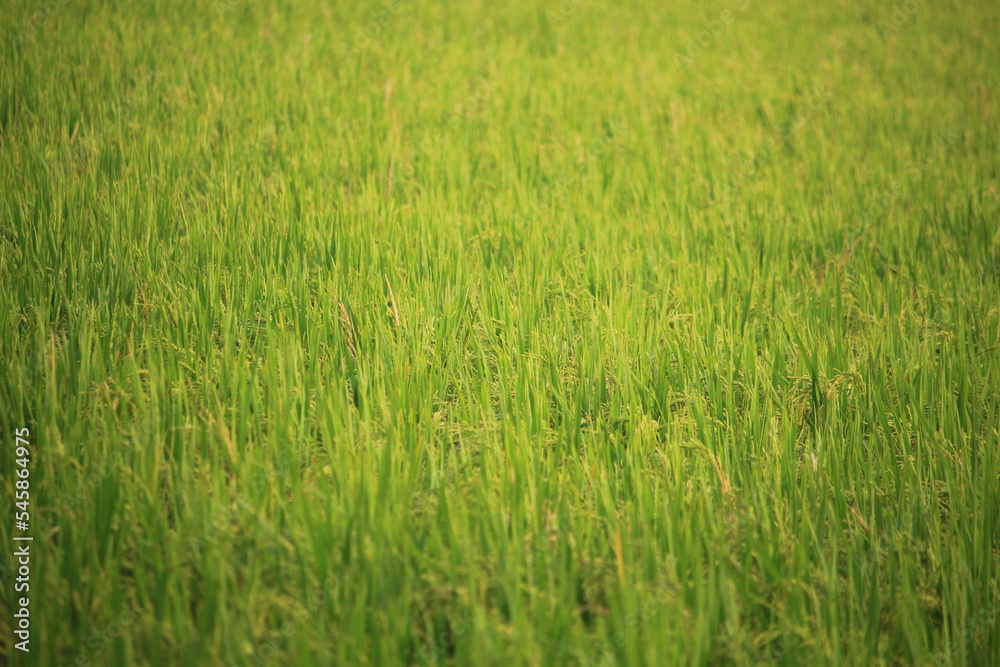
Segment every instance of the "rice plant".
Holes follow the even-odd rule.
[[[0,486],[10,514],[1,522],[0,657],[13,665],[557,665],[1000,665],[1000,6],[990,2],[877,2],[521,0],[506,3],[385,0],[359,2],[9,0],[0,14],[0,452]],[[18,469],[30,469],[29,529],[15,523]],[[31,535],[30,592],[17,591],[19,535]],[[30,653],[17,648],[19,598],[30,595]],[[29,429],[27,466],[17,463],[18,429]]]

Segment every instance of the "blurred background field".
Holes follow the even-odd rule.
[[[32,654],[14,652],[9,614],[0,619],[0,655],[17,665],[366,665],[997,664],[1000,659],[1000,6],[990,2],[639,1],[287,3],[236,0],[4,2],[0,17],[0,414],[3,498],[14,498],[13,429],[32,428]],[[12,547],[0,554],[3,606],[14,609]],[[0,522],[0,541],[12,545],[13,515]]]

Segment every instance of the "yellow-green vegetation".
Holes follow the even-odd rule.
[[[0,617],[0,656],[18,665],[422,665],[997,664],[1000,657],[1000,10],[995,2],[908,0],[904,3],[757,1],[321,2],[8,0],[0,17],[0,393],[1,544],[14,545],[15,428],[31,429],[31,654],[13,649],[11,615]],[[13,545],[0,554],[4,608],[15,607]]]

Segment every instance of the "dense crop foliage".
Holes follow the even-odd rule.
[[[0,619],[0,652],[20,664],[664,665],[687,664],[998,664],[1000,653],[1000,7],[991,2],[610,1],[324,3],[320,2],[6,1],[0,20],[0,410],[3,513],[14,503],[13,430],[32,429],[32,654],[14,651],[9,614]],[[3,547],[1,600],[14,608],[12,548]],[[13,510],[0,521],[0,543],[12,544]]]

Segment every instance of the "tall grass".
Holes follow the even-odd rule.
[[[668,665],[675,664],[996,664],[1000,657],[1000,181],[1000,13],[993,3],[925,2],[899,22],[885,3],[697,2],[450,3],[76,2],[7,2],[0,79],[0,426],[7,445],[18,427],[32,428],[32,654],[12,649],[10,615],[0,618],[0,654],[18,664]],[[12,548],[5,549],[1,599],[13,609]],[[13,499],[14,456],[3,447],[3,497]],[[11,545],[11,519],[0,522],[0,542]]]

